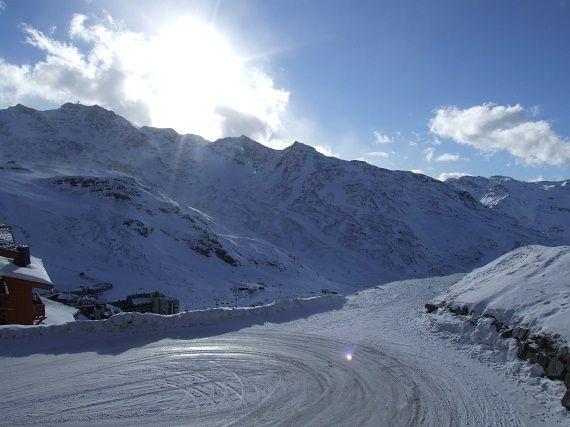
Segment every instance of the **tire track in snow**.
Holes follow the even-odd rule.
[[[1,411],[5,422],[11,425],[26,424],[117,424],[288,425],[438,425],[518,425],[517,420],[505,414],[508,404],[502,398],[486,399],[471,395],[467,388],[440,367],[417,366],[417,354],[366,343],[356,344],[331,338],[266,330],[258,333],[238,332],[210,338],[190,340],[166,340],[111,356],[92,353],[32,356],[0,359],[3,368],[0,373]],[[33,388],[17,379],[24,378],[31,372],[42,372]],[[51,367],[55,365],[65,367],[65,374]],[[354,358],[349,362],[344,356],[350,350]]]

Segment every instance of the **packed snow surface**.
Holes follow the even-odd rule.
[[[529,326],[533,333],[542,332],[552,334],[559,334],[570,343],[570,246],[548,247],[533,245],[520,248],[503,255],[496,260],[468,274],[439,298],[449,303],[466,304],[478,315],[489,314],[506,324],[521,324]]]
[[[81,322],[49,328],[34,328],[48,335],[1,335],[0,340],[0,409],[7,424],[90,425],[323,425],[474,425],[504,426],[566,425],[570,419],[559,403],[560,389],[545,380],[530,384],[524,378],[501,367],[494,369],[481,360],[471,358],[447,340],[426,332],[429,316],[423,313],[423,302],[442,292],[462,276],[395,282],[360,292],[347,298],[334,297],[343,304],[331,305],[315,303],[313,311],[302,308],[277,313],[269,309],[261,316],[254,315],[256,308],[247,316],[207,323],[175,321],[170,329],[166,321],[183,317],[165,317],[153,327],[141,323],[146,316],[138,316],[130,323],[122,316],[115,327],[105,328],[93,326],[104,322]],[[64,334],[66,326],[72,331],[84,324],[84,334]]]

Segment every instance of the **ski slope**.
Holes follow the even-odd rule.
[[[230,329],[222,324],[199,325],[152,332],[149,328],[137,326],[102,330],[80,338],[51,340],[3,338],[0,347],[0,409],[7,424],[88,425],[368,425],[484,425],[503,426],[565,425],[570,418],[559,404],[556,385],[534,378],[532,383],[524,378],[471,357],[448,340],[428,332],[428,316],[423,313],[423,303],[446,289],[462,277],[456,275],[449,277],[402,281],[376,287],[350,296],[341,308],[311,313],[300,311],[297,318],[274,320],[269,317]],[[41,328],[48,335],[50,328]]]

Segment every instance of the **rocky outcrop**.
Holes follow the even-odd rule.
[[[133,219],[131,218],[123,221],[123,225],[133,230],[143,237],[147,237],[154,231],[153,227],[146,226],[143,222],[137,219]]]
[[[533,334],[530,328],[523,325],[506,325],[486,313],[479,315],[469,310],[469,306],[443,302],[425,304],[426,312],[433,313],[439,310],[449,312],[466,318],[466,321],[474,325],[479,325],[484,320],[487,325],[495,330],[500,338],[517,340],[517,357],[542,367],[544,377],[554,381],[563,381],[567,390],[561,400],[562,405],[570,411],[570,349],[559,335]]]
[[[567,389],[566,393],[565,394],[561,400],[562,405],[567,409],[570,410],[570,389]]]
[[[428,303],[425,304],[425,308],[427,312],[427,313],[431,313],[437,310],[438,310],[439,306],[434,304]]]

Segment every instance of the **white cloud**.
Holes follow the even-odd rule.
[[[427,161],[431,161],[433,158],[435,154],[435,149],[431,147],[429,147],[425,149],[424,150],[425,157]]]
[[[544,178],[542,174],[539,174],[538,176],[534,178],[529,180],[529,182],[539,182],[544,181]]]
[[[537,116],[540,114],[541,110],[540,106],[539,105],[535,105],[529,108],[529,112],[531,116]]]
[[[435,111],[435,116],[430,120],[429,127],[431,132],[438,136],[453,139],[455,142],[472,146],[479,150],[490,154],[500,150],[506,150],[518,159],[527,164],[533,165],[542,164],[562,165],[570,161],[570,142],[554,133],[548,122],[542,120],[536,121],[530,120],[526,111],[521,105],[509,106],[502,106],[491,104],[484,104],[465,109],[454,107],[441,108]],[[535,114],[535,110],[531,109],[530,115]]]
[[[436,157],[434,161],[443,162],[455,162],[461,160],[463,160],[458,154],[444,153],[443,154]]]
[[[373,152],[369,152],[364,154],[365,157],[374,157],[383,158],[387,158],[391,155],[389,153],[380,151],[377,151]]]
[[[314,146],[315,150],[322,154],[324,154],[326,156],[333,157],[337,157],[339,156],[338,153],[334,153],[330,145],[318,145]]]
[[[109,16],[93,24],[85,15],[75,15],[69,23],[69,41],[57,40],[28,25],[21,26],[26,42],[44,54],[43,59],[31,64],[11,64],[0,58],[0,107],[21,103],[30,105],[79,101],[86,104],[97,104],[112,109],[137,124],[172,127],[181,132],[193,132],[210,139],[243,133],[269,144],[277,134],[282,134],[284,117],[288,114],[289,92],[275,87],[271,77],[263,71],[250,65],[236,55],[224,37],[210,26],[192,19],[180,19],[149,34],[130,31],[117,23]]]
[[[4,10],[6,9],[6,4],[4,0],[0,0],[0,13]]]
[[[393,138],[389,136],[386,134],[384,134],[379,131],[374,131],[374,135],[375,143],[378,144],[388,144],[394,142]]]
[[[245,135],[255,140],[265,141],[269,139],[271,135],[271,130],[267,124],[254,115],[243,113],[232,108],[224,106],[217,106],[214,111],[221,117],[221,133],[225,136],[238,136]]]
[[[443,181],[444,181],[451,178],[459,178],[465,176],[469,176],[470,174],[463,172],[443,172],[445,173],[441,173],[438,177],[438,180]]]
[[[424,174],[425,176],[426,172],[424,170],[420,169],[412,169],[409,171],[417,174]]]

